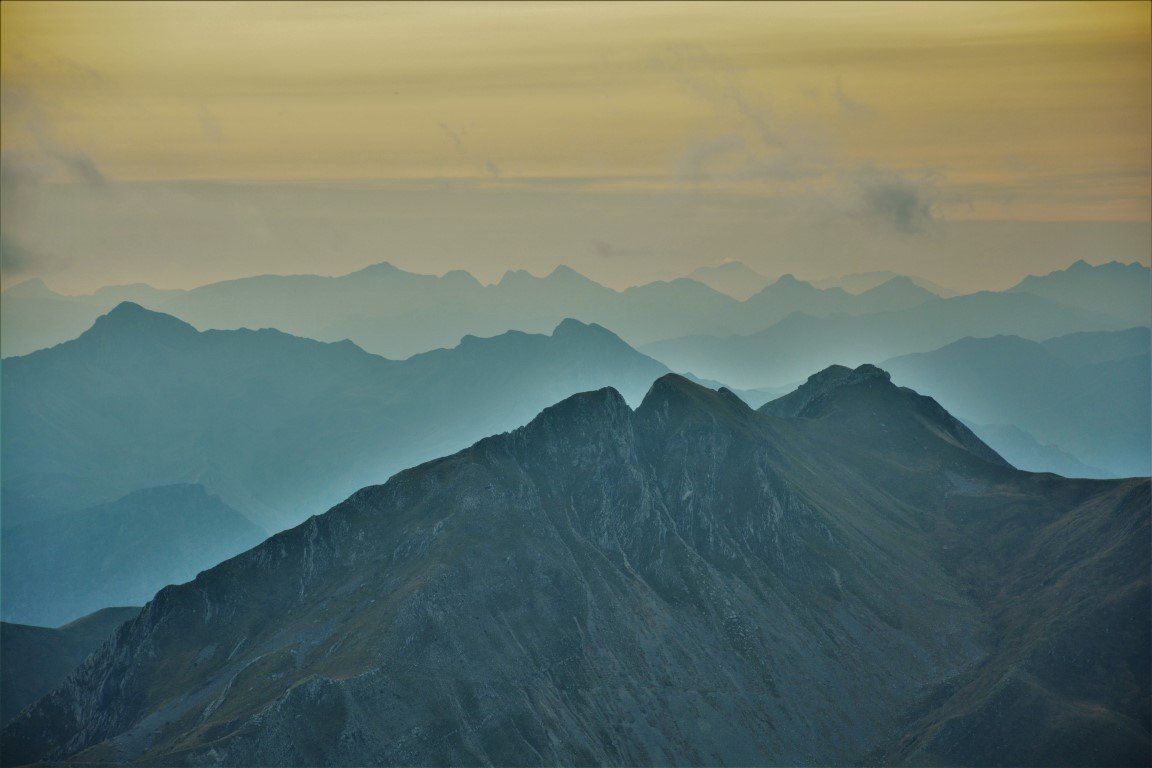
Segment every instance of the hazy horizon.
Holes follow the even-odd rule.
[[[879,269],[911,274],[963,292],[1007,287],[1026,275],[1061,269],[1077,259],[1148,263],[1152,251],[1150,26],[1146,6],[1128,3],[788,4],[234,4],[4,4],[0,278],[7,285],[37,275],[65,293],[86,293],[108,284],[141,282],[174,289],[261,273],[341,274],[384,260],[419,273],[465,269],[489,283],[511,268],[541,273],[563,263],[612,288],[673,277],[728,259],[740,260],[771,278],[786,272],[808,280]]]

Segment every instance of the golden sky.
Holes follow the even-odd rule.
[[[936,215],[962,218],[1149,219],[1152,68],[1150,5],[1146,3],[510,3],[480,4],[3,2],[2,9],[3,150],[8,157],[42,158],[45,173],[125,181],[166,179],[310,181],[467,178],[494,184],[573,183],[595,188],[714,189],[764,195],[829,195],[878,175],[936,189]]]

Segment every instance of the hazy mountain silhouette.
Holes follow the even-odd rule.
[[[770,279],[740,261],[730,261],[714,266],[699,267],[687,276],[692,279],[738,300],[745,300],[760,291],[770,283]]]
[[[857,294],[862,293],[898,277],[904,277],[920,287],[942,298],[950,298],[959,294],[955,291],[920,277],[900,275],[889,271],[873,271],[845,275],[817,280],[809,281],[816,287],[824,289],[833,288],[840,288],[850,293]]]
[[[1152,391],[1149,373],[1152,368],[1150,329],[1146,327],[1108,333],[1085,333],[1039,342],[1008,336],[963,339],[938,350],[891,359],[883,364],[900,382],[932,396],[952,412],[979,424],[1015,425],[1043,443],[1056,445],[1081,461],[1118,477],[1152,474]]]
[[[656,282],[615,292],[562,265],[542,278],[521,270],[508,272],[496,285],[482,285],[466,272],[452,271],[441,277],[410,273],[383,262],[342,277],[264,275],[215,283],[187,291],[157,291],[146,286],[121,286],[78,297],[60,296],[43,287],[19,285],[3,293],[4,325],[2,343],[4,356],[19,355],[72,338],[120,300],[130,300],[181,318],[200,329],[272,328],[325,342],[349,339],[368,351],[395,359],[457,343],[463,335],[491,336],[513,329],[528,332],[547,332],[566,316],[609,327],[632,345],[700,333],[749,333],[762,330],[798,310],[814,315],[838,313],[857,314],[906,308],[936,297],[899,279],[858,297],[837,289],[823,291],[787,275],[742,302],[689,278]]]
[[[1084,463],[1058,446],[1050,444],[1042,444],[1033,436],[1014,425],[992,424],[977,424],[965,421],[965,425],[985,443],[1015,467],[1029,472],[1050,472],[1070,478],[1111,478],[1119,475]]]
[[[803,378],[805,372],[838,362],[855,365],[871,359],[884,359],[902,354],[931,350],[965,337],[1007,334],[1040,339],[1085,330],[1118,330],[1128,326],[1114,316],[1073,308],[1027,293],[1005,293],[984,292],[947,299],[936,299],[902,310],[849,316],[841,314],[822,317],[796,312],[766,330],[753,334],[729,336],[692,336],[644,345],[640,349],[676,370],[688,370],[697,375],[744,387],[775,385]]]
[[[1079,260],[1068,268],[1042,276],[1029,276],[1012,288],[1011,292],[1028,292],[1073,307],[1114,315],[1129,325],[1152,325],[1152,270],[1138,263],[1124,264],[1115,261],[1095,266]]]
[[[59,628],[52,628],[0,622],[0,684],[0,724],[5,724],[28,706],[55,688],[90,654],[108,639],[117,626],[139,614],[140,607],[104,608]]]
[[[580,394],[547,409],[524,428],[481,441],[458,454],[405,471],[182,585],[165,589],[60,687],[7,726],[2,737],[5,764],[50,760],[259,765],[378,764],[954,764],[959,765],[1140,764],[1149,757],[1149,481],[1079,481],[1015,471],[932,400],[892,385],[883,370],[824,370],[796,393],[755,412],[725,390],[714,392],[672,375],[657,380],[635,412],[612,388]]]
[[[511,332],[489,339],[466,336],[458,346],[394,362],[368,353],[348,342],[326,344],[272,330],[198,331],[183,321],[126,302],[101,318],[79,338],[53,348],[3,361],[3,522],[5,527],[108,501],[143,487],[197,482],[271,531],[289,525],[406,466],[455,450],[483,436],[522,425],[548,403],[590,388],[612,385],[636,402],[666,367],[635,351],[606,329],[569,320],[559,324],[550,336]]]
[[[3,620],[53,626],[109,605],[143,604],[165,585],[189,581],[200,571],[253,546],[266,538],[268,533],[198,485],[176,485],[136,491],[116,501],[38,521],[5,527],[0,542],[0,576],[3,586]]]

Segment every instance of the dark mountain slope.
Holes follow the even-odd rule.
[[[111,500],[140,488],[179,483],[199,483],[270,530],[279,530],[406,466],[459,449],[485,435],[522,425],[549,403],[583,390],[613,384],[636,402],[666,368],[632,349],[605,329],[572,321],[560,324],[551,336],[513,332],[490,339],[467,338],[458,346],[395,362],[369,354],[348,342],[325,344],[269,330],[199,331],[173,317],[123,303],[75,341],[3,363],[3,502],[5,527]]]
[[[1148,552],[1100,545],[1148,536],[1147,482],[1079,482],[1015,472],[931,400],[893,386],[879,370],[865,370],[819,377],[793,418],[758,413],[724,390],[714,392],[672,375],[658,380],[635,412],[611,388],[578,395],[545,410],[526,427],[397,475],[181,586],[165,589],[67,682],[8,727],[0,740],[6,765],[39,759],[116,760],[153,764],[824,764],[857,762],[869,755],[932,755],[941,762],[971,763],[981,746],[963,731],[943,749],[937,735],[955,711],[987,712],[999,702],[1002,721],[1014,723],[1022,761],[1040,765],[1055,760],[1052,723],[1028,721],[1028,701],[979,684],[988,670],[1007,669],[1049,639],[1064,642],[1075,670],[1107,669],[1104,678],[1069,677],[1053,700],[1101,713],[1090,735],[1113,757],[1147,749],[1146,694],[1128,684],[1147,669],[1146,614],[1124,600],[1077,600],[1085,609],[1051,611],[1049,600],[1094,597],[1117,583],[1137,597],[1148,589]],[[1135,627],[1100,637],[1085,621]],[[1014,550],[1028,554],[1009,570],[993,567]]]
[[[139,614],[139,607],[104,608],[59,628],[54,628],[0,622],[0,704],[0,724],[5,724],[26,707],[54,689],[93,651],[109,638],[116,627]]]
[[[143,604],[165,585],[189,581],[200,571],[261,542],[268,533],[198,485],[176,485],[136,491],[116,501],[38,521],[5,528],[0,543],[0,576],[3,586],[3,614],[29,623],[54,625],[108,605]]]

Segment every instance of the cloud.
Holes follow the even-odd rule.
[[[622,259],[631,259],[649,257],[653,254],[649,251],[637,249],[619,248],[610,243],[603,240],[593,239],[591,243],[595,255],[603,259],[615,261]]]
[[[904,234],[922,234],[933,224],[932,209],[927,182],[916,183],[893,171],[881,169],[867,169],[856,176],[856,183],[865,216],[885,224]]]
[[[754,131],[766,147],[783,148],[786,143],[774,120],[771,108],[762,100],[749,92],[740,82],[735,70],[727,63],[696,46],[670,46],[663,54],[652,61],[652,67],[670,74],[683,89],[707,100],[721,117],[735,118]]]
[[[681,178],[691,181],[699,181],[713,177],[716,172],[714,166],[732,155],[746,153],[746,145],[743,138],[735,134],[730,134],[691,143],[684,150],[681,157],[679,173]]]
[[[5,83],[0,86],[0,102],[3,106],[3,123],[5,131],[19,131],[31,138],[38,151],[39,159],[69,179],[94,186],[105,187],[110,181],[92,157],[80,149],[66,145],[58,140],[54,124],[44,109],[34,100],[26,89]],[[10,154],[6,159],[5,172],[13,172],[13,158]],[[20,174],[20,178],[27,178],[26,174]]]
[[[66,260],[27,247],[17,242],[8,233],[0,233],[0,280],[5,283],[14,278],[41,274],[57,271],[66,266]]]
[[[36,261],[34,254],[16,243],[6,235],[0,232],[0,274],[7,276],[24,274],[33,269]]]

